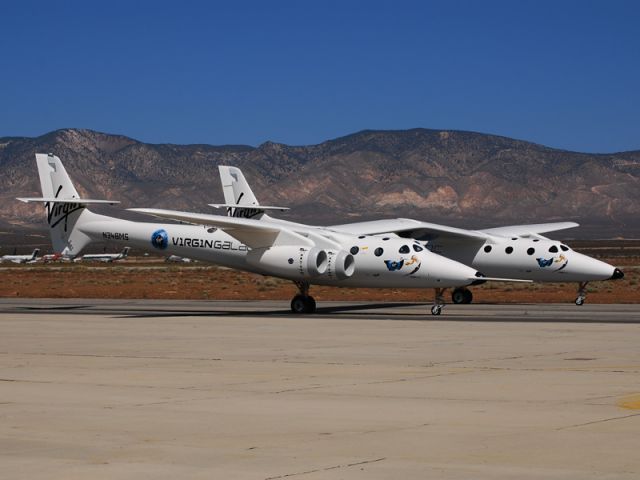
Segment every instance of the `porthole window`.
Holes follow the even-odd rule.
[[[383,248],[379,247],[375,249],[374,254],[376,256],[381,256],[384,252]]]
[[[511,254],[513,251],[513,247],[509,246],[507,247],[506,247],[505,251],[507,254]]]
[[[419,252],[423,251],[423,247],[422,247],[418,244],[414,244],[413,246],[413,250],[416,252]]]
[[[352,248],[351,246],[350,253],[353,255],[357,255],[359,251],[359,247],[357,246],[353,246]]]
[[[529,255],[533,255],[535,253],[535,249],[531,247],[527,249],[527,254]]]
[[[549,248],[549,252],[553,253],[557,253],[558,252],[558,248],[554,245]]]
[[[492,246],[490,245],[486,245],[484,248],[484,252],[487,253],[491,252],[492,248]]]
[[[404,245],[400,247],[399,252],[401,254],[406,254],[410,253],[410,249],[408,245]]]
[[[561,250],[565,252],[569,250],[569,247],[565,246],[567,245],[562,245],[562,243],[560,246]]]

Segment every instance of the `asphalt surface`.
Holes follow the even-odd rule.
[[[429,314],[430,305],[321,302],[317,315],[290,315],[287,302],[228,302],[129,300],[49,300],[1,299],[0,304],[0,465],[3,479],[223,478],[272,479],[404,478],[475,479],[635,479],[640,477],[639,435],[640,420],[640,305],[483,305],[447,306],[439,318]]]

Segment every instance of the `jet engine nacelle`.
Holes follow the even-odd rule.
[[[246,259],[249,264],[263,268],[275,274],[291,278],[301,278],[306,279],[316,277],[325,273],[328,267],[328,256],[326,251],[315,247],[281,246],[253,249],[248,253]]]
[[[328,257],[327,276],[342,280],[346,279],[352,276],[355,270],[355,260],[353,255],[345,251],[336,251],[338,252],[328,251]]]

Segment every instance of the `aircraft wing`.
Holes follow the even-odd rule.
[[[315,244],[312,240],[294,231],[280,225],[249,219],[178,211],[158,209],[138,208],[132,208],[127,210],[159,217],[199,225],[209,225],[221,229],[244,244],[252,248],[266,248],[278,245],[314,246]]]
[[[395,233],[402,237],[418,239],[419,240],[434,240],[440,238],[477,241],[485,241],[491,238],[490,234],[479,231],[463,229],[409,219],[398,218],[398,219],[381,220],[340,225],[328,227],[331,230],[359,235],[374,235],[388,233]]]
[[[545,233],[578,227],[580,224],[573,222],[557,222],[555,223],[536,224],[526,225],[521,225],[509,226],[486,229],[482,230],[482,232],[492,235],[504,236],[507,237],[518,236],[539,235]]]

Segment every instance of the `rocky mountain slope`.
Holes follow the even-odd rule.
[[[15,196],[40,195],[34,156],[35,152],[52,152],[61,158],[81,194],[96,198],[109,198],[123,201],[122,207],[150,207],[180,209],[216,213],[205,204],[223,201],[217,169],[220,164],[241,166],[260,201],[265,203],[292,207],[289,218],[317,224],[356,221],[370,218],[402,216],[466,227],[478,227],[514,223],[576,220],[585,226],[568,236],[639,236],[640,225],[640,151],[598,155],[563,151],[509,138],[470,132],[417,129],[402,131],[364,131],[312,146],[291,146],[268,142],[257,147],[196,145],[146,144],[127,137],[85,130],[65,129],[34,138],[0,137],[0,227],[8,230],[43,226],[42,207],[15,202]]]

